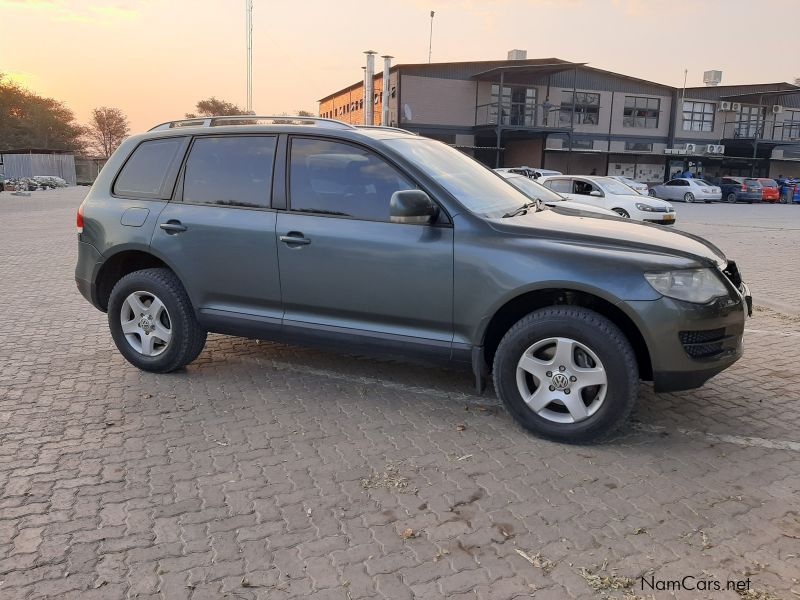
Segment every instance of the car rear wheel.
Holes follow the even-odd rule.
[[[732,192],[728,194],[727,193],[726,200],[728,203],[736,203],[736,194]]]
[[[154,268],[141,270],[128,274],[117,282],[110,295],[108,306],[108,319],[112,337],[120,353],[132,364],[141,370],[159,373],[174,371],[193,361],[201,352],[205,344],[207,333],[197,322],[191,303],[185,290],[176,275],[168,269]]]
[[[608,319],[588,309],[572,306],[553,306],[533,312],[516,323],[504,336],[495,355],[493,373],[495,389],[509,412],[524,428],[541,437],[561,442],[574,443],[596,442],[613,434],[627,419],[635,404],[638,392],[638,368],[633,350],[622,332]]]
[[[648,195],[655,198],[656,197],[656,193],[655,190],[651,189],[648,191]]]
[[[688,203],[692,203],[695,201],[695,197],[692,192],[687,192],[684,196],[684,201]]]
[[[624,218],[630,218],[630,217],[629,213],[625,210],[621,208],[613,208],[612,211],[616,213],[620,216]]]

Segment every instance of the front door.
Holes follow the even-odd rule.
[[[160,215],[152,239],[152,247],[168,259],[186,288],[194,307],[204,313],[221,317],[248,314],[279,325],[282,314],[275,233],[276,213],[270,209],[270,201],[273,167],[277,136],[236,135],[232,136],[205,136],[196,138],[190,150],[177,196],[179,201],[169,203]]]
[[[294,137],[289,144],[289,211],[277,215],[278,249],[284,311],[284,328],[313,326],[334,333],[349,333],[436,344],[448,349],[452,338],[453,229],[449,224],[423,225],[391,223],[389,217],[389,203],[393,192],[417,187],[411,180],[377,154],[360,146],[316,138]]]

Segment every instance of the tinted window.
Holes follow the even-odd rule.
[[[186,142],[186,138],[181,137],[147,141],[140,143],[123,167],[114,185],[114,193],[118,195],[144,198],[167,199],[171,196],[175,180]]]
[[[291,144],[290,193],[291,210],[311,213],[337,215],[369,220],[389,221],[389,202],[394,191],[413,189],[417,187],[378,156],[356,146],[342,143],[322,140],[295,138]]]
[[[561,193],[572,193],[572,184],[571,180],[565,179],[557,179],[553,180],[549,180],[544,183],[545,186],[556,192]]]
[[[269,207],[276,140],[275,136],[232,136],[230,137],[202,137],[195,140],[186,165],[183,196],[184,202],[259,208]]]

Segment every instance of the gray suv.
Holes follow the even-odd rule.
[[[171,122],[127,139],[107,163],[78,212],[77,288],[96,308],[107,313],[111,334],[121,354],[139,369],[164,374],[189,364],[203,350],[207,332],[327,346],[345,352],[383,354],[467,364],[481,392],[489,377],[508,410],[522,426],[543,437],[566,442],[589,442],[610,434],[629,417],[641,380],[653,381],[656,392],[696,388],[741,357],[744,323],[752,301],[734,262],[704,239],[651,225],[544,206],[521,193],[488,168],[443,143],[391,128],[362,128],[324,119],[248,117]]]

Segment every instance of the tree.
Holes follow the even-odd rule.
[[[197,102],[195,113],[186,113],[186,118],[189,119],[201,117],[221,116],[244,115],[249,114],[235,104],[213,97]]]
[[[86,134],[88,140],[93,149],[103,158],[108,158],[128,135],[130,130],[127,117],[120,109],[112,107],[100,107],[94,109]]]
[[[314,113],[310,111],[303,110],[299,110],[298,112],[297,110],[297,115],[301,117],[315,117],[318,116]]]
[[[31,148],[55,150],[81,150],[84,144],[83,140],[84,130],[75,120],[73,112],[62,103],[54,99],[42,97],[9,80],[0,72],[0,150]]]

